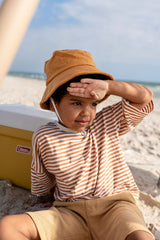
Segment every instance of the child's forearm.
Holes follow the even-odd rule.
[[[141,108],[148,104],[151,100],[153,96],[153,94],[151,90],[144,86],[139,84],[126,82],[116,81],[108,81],[108,89],[107,94],[112,95],[114,95],[122,97],[130,101],[131,104],[137,106]]]
[[[130,101],[130,103],[140,109],[147,105],[151,100],[153,96],[153,94],[151,90],[146,87],[143,86],[135,83],[124,82],[118,81],[112,81],[108,80],[108,81],[93,79],[84,78],[79,82],[69,84],[71,85],[67,89],[69,93],[70,94],[76,96],[88,98],[92,98],[97,100],[101,100],[105,99],[106,95],[114,95],[122,97]]]

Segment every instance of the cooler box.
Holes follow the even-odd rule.
[[[32,136],[35,129],[40,126],[49,122],[56,120],[56,116],[55,113],[49,111],[43,110],[36,108],[18,104],[5,104],[0,106],[0,180],[8,179],[14,184],[24,188],[30,189],[31,185],[31,178],[30,174],[32,155]]]

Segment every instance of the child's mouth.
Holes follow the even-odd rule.
[[[88,126],[89,122],[90,121],[76,121],[76,123],[77,123],[81,126],[83,127]]]

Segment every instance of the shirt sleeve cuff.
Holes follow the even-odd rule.
[[[141,109],[139,109],[134,106],[130,104],[128,100],[122,99],[122,104],[124,115],[124,116],[127,120],[130,125],[130,126],[134,127],[140,123],[144,118],[145,117],[154,109],[154,105],[152,100],[144,107]]]
[[[152,100],[144,107],[141,109],[141,110],[132,105],[131,105],[129,101],[125,99],[122,99],[123,108],[128,112],[132,112],[131,113],[139,115],[139,117],[144,117],[149,114],[149,113],[153,111],[154,107],[154,104]]]

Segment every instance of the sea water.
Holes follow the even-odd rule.
[[[138,83],[150,88],[153,92],[154,94],[154,98],[156,98],[160,99],[160,79],[159,82],[151,82],[139,81],[135,80],[135,81],[130,80],[116,79],[120,81],[125,81]],[[18,77],[34,79],[40,80],[44,80],[45,82],[46,78],[46,75],[42,73],[32,73],[26,72],[28,73],[24,72],[9,72],[9,75]]]

